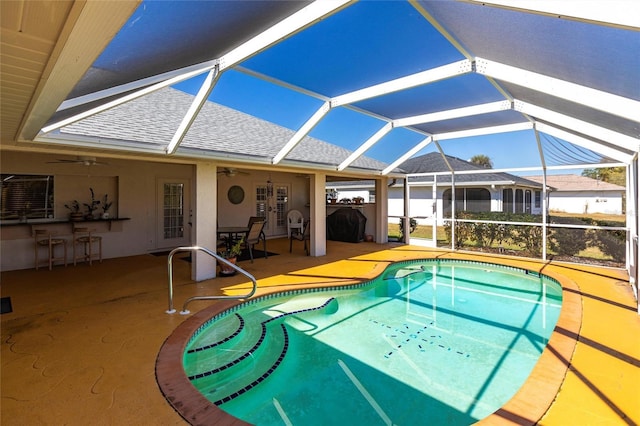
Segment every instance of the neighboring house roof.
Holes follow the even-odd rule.
[[[547,175],[546,180],[547,186],[551,187],[553,191],[570,191],[574,192],[581,191],[616,191],[623,192],[625,191],[625,187],[579,175],[571,174],[563,174],[561,175]],[[527,179],[537,182],[542,183],[542,176],[527,176]]]
[[[60,131],[61,135],[91,137],[101,140],[109,139],[136,143],[143,149],[162,152],[172,138],[185,114],[193,101],[194,96],[172,88],[166,88],[64,127]],[[222,157],[238,159],[247,156],[270,161],[293,136],[294,131],[236,110],[208,101],[204,106],[180,145],[180,150],[210,150]],[[305,137],[288,155],[285,159],[300,162],[327,165],[337,165],[350,155],[351,151],[311,137]],[[350,167],[377,170],[386,167],[385,163],[362,155]]]
[[[543,188],[541,183],[502,172],[494,173],[468,174],[456,174],[455,181],[457,185],[468,186],[497,185],[517,185],[539,189]],[[408,174],[423,173],[436,173],[449,172],[449,169],[442,155],[435,152],[412,158],[399,165],[398,168]],[[486,170],[482,167],[464,160],[450,156],[444,156],[455,171]],[[337,188],[352,189],[361,189],[374,186],[374,182],[370,180],[362,180],[359,181],[332,182],[329,186]],[[430,186],[433,181],[433,176],[410,177],[410,182],[414,185],[422,183]],[[451,186],[451,175],[437,175],[437,186]],[[390,181],[390,185],[398,185],[395,179]]]
[[[494,173],[468,174],[455,174],[455,182],[458,184],[466,184],[481,185],[485,184],[506,185],[518,185],[539,188],[543,186],[539,183],[507,173],[501,172]],[[421,173],[434,173],[449,172],[450,170],[442,155],[436,152],[435,152],[412,158],[398,166],[408,174]],[[449,165],[456,171],[487,170],[483,167],[472,163],[452,156],[445,155]],[[432,176],[412,177],[409,182],[424,182],[426,184],[434,181]],[[437,181],[438,185],[450,184],[451,180],[451,175],[437,175]]]

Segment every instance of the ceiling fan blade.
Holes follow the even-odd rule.
[[[79,156],[75,159],[56,159],[56,161],[50,161],[46,163],[55,164],[77,164],[89,166],[98,165],[109,165],[105,162],[97,161],[95,157],[89,157]]]
[[[71,164],[76,163],[81,163],[81,161],[77,160],[60,159],[56,159],[56,161],[48,161],[47,163],[55,164],[58,163],[58,164],[63,163]]]

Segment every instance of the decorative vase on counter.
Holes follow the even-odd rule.
[[[101,216],[101,219],[105,219],[103,220],[109,219],[109,213],[107,212],[103,212]]]

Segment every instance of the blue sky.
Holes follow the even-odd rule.
[[[319,100],[236,71],[228,71],[221,78],[210,96],[210,100],[227,106],[296,131],[323,103]],[[446,154],[466,160],[477,154],[483,154],[490,157],[496,169],[540,166],[539,153],[533,130],[514,132],[440,141],[441,146]],[[329,113],[310,134],[314,137],[353,150],[375,133],[385,123],[371,117],[343,108],[339,108]],[[404,129],[395,129],[364,155],[389,163],[394,160],[423,139],[424,135]],[[174,86],[181,90],[195,95],[204,77],[199,77]],[[417,155],[435,151],[436,146],[432,143]]]
[[[569,44],[571,60],[564,63],[568,51],[557,51],[558,69],[570,64],[581,66],[581,60],[594,54],[590,45],[581,45],[580,41],[592,27],[579,23],[535,16],[519,16],[508,10],[482,8],[462,2],[447,2],[424,4],[428,12],[449,23],[461,13],[478,27],[456,27],[461,33],[460,48],[455,46],[423,16],[419,10],[407,1],[363,1],[353,4],[245,60],[240,66],[251,71],[330,98],[387,81],[443,66],[453,65],[481,53],[493,54],[490,39],[478,44],[470,43],[482,28],[496,22],[509,23],[505,32],[486,31],[494,37],[510,34],[515,38],[496,49],[495,55],[518,58],[523,44],[538,50],[555,43]],[[145,0],[93,66],[116,76],[138,66],[141,73],[167,71],[223,56],[233,46],[227,45],[238,23],[248,16],[264,24],[268,21],[257,18],[269,15],[261,2],[170,2]],[[409,89],[357,102],[354,106],[393,119],[437,112],[504,100],[504,96],[488,78],[466,69],[455,75]],[[299,129],[321,106],[321,100],[229,68],[223,73],[210,96],[210,100],[293,130]],[[489,156],[495,168],[541,167],[535,132],[529,130],[505,134],[441,141],[440,145],[446,154],[466,160],[477,154]],[[386,122],[344,107],[331,110],[311,132],[311,136],[353,151],[384,126]],[[468,117],[417,125],[425,131],[441,134],[456,130],[524,122],[519,113],[510,110],[497,112],[481,117]],[[402,128],[396,128],[364,154],[390,164],[423,139],[426,135]],[[548,165],[584,164],[600,160],[598,156],[542,133],[541,138]],[[522,22],[528,29],[543,24],[553,28],[559,24],[568,29],[564,41],[550,40],[544,31],[532,31],[522,38]],[[193,95],[197,93],[204,75],[174,86]],[[612,40],[628,36],[625,31],[604,27],[592,36],[603,35]],[[437,150],[435,144],[429,144],[419,155]],[[243,33],[236,44],[256,34]],[[615,58],[610,49],[601,52],[607,58]],[[477,51],[462,45],[466,39]]]
[[[248,69],[328,97],[332,97],[396,78],[460,61],[466,58],[407,2],[364,2],[359,2],[250,58],[240,65]],[[298,130],[322,104],[321,100],[234,70],[224,72],[210,96],[210,100],[291,129]],[[485,78],[474,72],[355,104],[361,108],[397,114],[397,118],[504,100],[504,96]],[[446,154],[466,160],[477,154],[488,155],[495,168],[539,167],[541,163],[534,131],[528,131],[444,141],[439,142]],[[353,151],[384,126],[385,122],[346,108],[337,108],[330,111],[309,134],[314,137]],[[423,134],[400,128],[391,132],[364,154],[386,163],[392,162],[425,138]],[[586,154],[578,152],[565,158],[558,155],[546,164],[583,163],[576,158],[590,158]],[[203,77],[174,86],[195,95]],[[430,144],[418,155],[437,150],[436,145]],[[549,138],[542,143],[559,146],[564,143]],[[438,123],[440,130],[452,124]],[[510,111],[510,120],[517,113]]]

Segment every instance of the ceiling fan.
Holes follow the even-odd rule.
[[[223,174],[229,177],[233,177],[239,174],[249,175],[249,173],[244,171],[241,171],[237,169],[233,168],[225,168],[217,172],[219,174]]]
[[[78,156],[74,159],[58,159],[55,161],[48,162],[48,163],[67,164],[76,164],[88,166],[99,165],[107,165],[108,163],[97,161],[96,157],[84,156]]]

